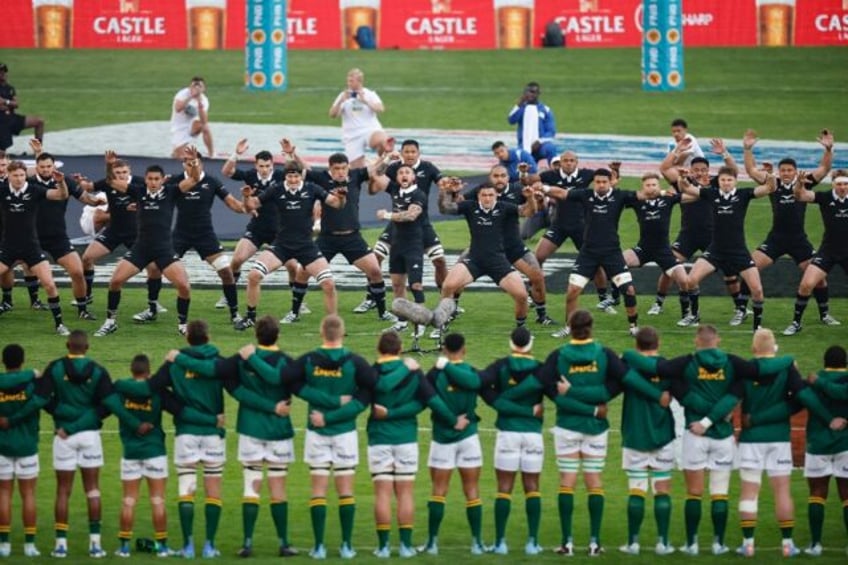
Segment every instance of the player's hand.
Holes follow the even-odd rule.
[[[7,430],[10,426],[8,418],[4,417],[0,417],[0,430]]]
[[[808,180],[812,175],[805,171],[799,170],[796,177],[796,182],[798,182],[801,187],[805,187]]]
[[[608,408],[606,403],[603,403],[596,406],[596,410],[595,417],[598,419],[606,419],[608,412]]]
[[[468,418],[465,414],[461,414],[457,416],[456,422],[454,425],[454,429],[458,431],[463,431],[470,424],[470,420]]]
[[[620,172],[621,167],[622,163],[621,161],[613,161],[607,164],[610,170],[618,175]]]
[[[234,151],[236,155],[241,155],[249,149],[248,138],[243,138],[238,141]]]
[[[275,414],[282,417],[288,416],[290,412],[290,401],[286,400],[278,401],[275,407]]]
[[[149,422],[143,422],[136,428],[136,436],[144,436],[151,432],[154,428],[153,424]]]
[[[111,165],[115,163],[118,159],[118,155],[116,151],[111,149],[107,149],[104,154],[104,160],[107,165]]]
[[[33,152],[36,156],[40,155],[43,151],[43,144],[39,139],[35,138],[31,138],[28,143],[29,146]],[[8,107],[14,107],[9,105]]]
[[[706,432],[706,428],[699,422],[692,422],[689,427],[689,431],[694,434],[699,436],[703,436]]]
[[[743,429],[747,429],[752,427],[751,417],[751,413],[742,413],[741,418],[741,426]]]
[[[255,345],[251,344],[248,344],[239,349],[239,353],[242,359],[246,360],[255,353],[256,349]]]
[[[313,427],[320,428],[325,427],[325,422],[323,413],[316,411],[312,411],[309,415],[310,422]]]
[[[420,365],[416,359],[409,357],[404,357],[403,360],[405,366],[411,371],[415,371],[420,369]]]
[[[58,170],[54,170],[53,175],[53,179],[56,183],[60,183],[64,182],[65,178],[65,174]]]
[[[339,398],[339,402],[342,407],[352,400],[352,395],[341,395]]]
[[[848,419],[841,417],[835,417],[831,422],[829,426],[831,430],[836,431],[840,431],[845,429],[848,424]]]
[[[533,406],[533,416],[538,419],[543,419],[544,415],[544,406],[542,403],[538,403]]]
[[[165,357],[165,360],[172,363],[176,363],[175,362],[177,355],[179,355],[180,351],[176,349],[172,349],[167,352],[167,353]]]
[[[185,158],[190,160],[189,165],[192,166],[197,166],[197,160],[199,156],[199,152],[196,146],[192,145],[187,145],[184,150],[184,154]]]
[[[436,369],[441,370],[445,368],[449,362],[449,360],[446,356],[442,355],[440,355],[437,359],[434,365]]]
[[[817,373],[811,373],[807,375],[807,380],[811,385],[813,384],[817,381],[819,377]]]
[[[384,220],[386,215],[388,211],[384,209],[378,209],[376,213],[377,218],[381,220]]]
[[[69,435],[64,429],[64,428],[59,427],[61,428],[56,429],[56,435],[62,439],[66,439],[70,436]]]
[[[718,138],[713,138],[710,143],[712,152],[718,155],[721,155],[727,151],[725,143],[722,139]]]
[[[748,150],[752,149],[758,141],[757,132],[752,129],[747,129],[743,136],[743,149]]]
[[[517,168],[520,173],[526,173],[530,170],[530,165],[527,163],[523,162],[519,163]]]
[[[768,161],[765,161],[760,164],[761,168],[765,173],[770,174],[774,174],[774,167],[773,163]]]
[[[689,137],[685,137],[679,141],[675,147],[674,152],[678,154],[684,154],[688,153],[691,147],[692,141]]]
[[[281,147],[281,151],[286,154],[294,154],[296,150],[296,146],[292,143],[290,139],[286,138],[282,138],[279,142]]]
[[[663,391],[658,402],[661,407],[666,408],[670,405],[671,399],[671,395],[669,391]]]
[[[223,413],[216,415],[216,428],[220,429],[225,428],[226,424],[226,415]]]
[[[817,141],[827,150],[832,150],[834,143],[834,137],[832,133],[827,129],[823,129],[817,138]]]
[[[558,395],[566,395],[570,389],[572,385],[564,375],[561,375],[559,380],[557,383],[557,389]]]
[[[371,413],[374,418],[378,420],[382,420],[386,418],[388,414],[388,410],[385,406],[378,404],[373,404],[372,407]]]

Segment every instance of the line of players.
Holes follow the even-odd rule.
[[[846,260],[837,243],[844,228],[838,208],[809,190],[828,174],[832,161],[833,136],[825,129],[818,140],[825,147],[820,165],[810,173],[799,172],[791,158],[780,161],[777,177],[757,168],[752,152],[757,135],[747,131],[743,142],[746,172],[760,185],[754,189],[736,189],[736,164],[720,140],[713,140],[713,151],[723,156],[726,165],[714,178],[693,137],[675,120],[676,145],[660,166],[661,173],[679,192],[659,190],[659,175],[644,175],[641,191],[618,191],[618,169],[591,171],[579,168],[576,154],[565,151],[556,168],[534,176],[521,171],[518,184],[508,182],[508,167],[495,166],[483,186],[494,187],[496,199],[460,210],[455,203],[479,198],[481,186],[461,192],[458,180],[444,177],[432,163],[421,159],[417,141],[405,140],[400,153],[382,156],[367,168],[351,169],[341,153],[330,156],[328,172],[310,171],[287,139],[280,141],[287,163],[285,171],[275,171],[270,151],[257,153],[254,170],[236,169],[237,158],[248,149],[247,140],[240,141],[221,173],[246,183],[240,202],[226,191],[219,180],[206,174],[194,148],[187,151],[183,174],[168,177],[149,169],[145,178],[131,176],[129,164],[107,151],[107,176],[102,181],[64,181],[70,193],[85,202],[91,190],[106,192],[114,220],[80,258],[70,245],[64,225],[65,200],[36,206],[38,243],[14,241],[32,230],[10,230],[12,256],[0,261],[4,272],[2,312],[11,308],[11,265],[43,258],[43,248],[69,271],[80,318],[95,319],[85,306],[90,303],[95,261],[123,244],[130,250],[110,280],[106,321],[94,335],[103,336],[116,331],[121,286],[147,266],[149,309],[134,316],[137,323],[156,320],[162,273],[177,287],[179,328],[183,333],[190,300],[190,286],[179,258],[192,247],[218,272],[233,325],[243,331],[255,322],[262,278],[284,265],[288,268],[293,301],[284,323],[298,322],[309,278],[314,276],[323,290],[326,312],[336,312],[335,287],[328,261],[340,252],[368,278],[368,297],[354,312],[363,312],[375,306],[381,319],[395,321],[387,310],[380,262],[388,256],[393,295],[403,298],[408,287],[416,303],[424,304],[422,254],[433,261],[442,298],[457,301],[463,287],[485,273],[515,298],[517,324],[526,321],[526,296],[515,270],[527,276],[537,324],[554,324],[548,315],[542,263],[570,236],[580,251],[566,294],[565,319],[575,310],[582,288],[594,277],[601,299],[598,308],[614,312],[615,297],[606,297],[606,274],[624,298],[632,334],[637,330],[636,296],[629,269],[655,260],[664,271],[650,315],[661,313],[670,280],[679,286],[683,327],[699,323],[698,283],[711,272],[722,269],[737,310],[730,325],[742,324],[747,315],[748,294],[753,300],[753,327],[762,325],[763,294],[757,271],[787,253],[806,271],[797,298],[795,318],[784,335],[800,332],[802,314],[810,295],[815,295],[823,324],[840,324],[829,314],[826,272]],[[443,249],[427,215],[429,189],[434,185],[454,198],[438,202],[444,213],[465,214],[472,232],[471,247],[448,276]],[[371,252],[359,232],[359,196],[366,181],[371,194],[386,190],[392,197],[392,211],[380,210],[377,216],[390,222]],[[210,210],[216,195],[234,211],[254,214],[231,259],[225,255],[213,229]],[[750,199],[767,195],[772,199],[774,222],[767,240],[750,256],[745,249],[744,219]],[[519,204],[521,215],[531,216],[552,201],[556,208],[551,226],[532,254],[520,239],[515,215],[494,210]],[[57,183],[53,158],[36,147],[36,173],[9,190],[3,214],[14,214],[13,194],[48,193]],[[817,256],[804,231],[805,202],[820,203],[825,226],[825,240]],[[617,225],[624,207],[634,207],[640,226],[640,242],[622,255]],[[37,273],[41,273],[58,332],[66,334],[56,293],[43,268],[25,277],[33,304],[37,307]],[[271,245],[257,256],[247,279],[246,317],[239,316],[236,285],[242,265],[265,245]],[[674,244],[669,243],[670,211],[682,202],[681,231]],[[173,242],[155,236],[167,231],[174,209],[178,210]],[[687,275],[680,264],[698,250],[704,251]],[[320,216],[318,241],[312,242],[313,215]],[[840,177],[836,173],[832,201],[840,202]],[[409,325],[402,319],[392,327],[400,332]],[[567,336],[567,326],[552,335]]]
[[[848,361],[844,347],[832,346],[824,354],[824,369],[804,380],[791,356],[777,356],[773,333],[762,328],[753,334],[751,361],[721,351],[717,329],[702,324],[695,334],[695,352],[671,360],[661,357],[659,334],[647,326],[636,332],[636,348],[619,356],[593,339],[593,318],[587,310],[577,310],[569,320],[571,339],[540,362],[533,358],[533,339],[526,327],[516,328],[510,335],[508,354],[479,371],[465,361],[466,344],[462,334],[449,333],[434,367],[424,374],[415,360],[401,357],[402,340],[395,331],[379,336],[377,361],[372,365],[344,346],[344,321],[332,314],[321,320],[321,346],[294,360],[278,348],[279,324],[268,315],[255,322],[256,342],[225,358],[211,342],[208,325],[201,320],[188,323],[185,349],[169,351],[161,368],[152,375],[148,356],[138,354],[129,366],[133,377],[112,382],[108,370],[88,356],[87,333],[76,329],[67,339],[68,354],[49,363],[43,374],[25,368],[24,348],[14,344],[4,347],[0,397],[0,556],[11,556],[11,501],[15,479],[21,490],[26,556],[37,556],[35,488],[39,470],[39,409],[46,409],[54,419],[53,464],[58,483],[53,557],[68,557],[68,504],[76,469],[81,469],[89,517],[89,556],[103,558],[99,472],[105,461],[99,431],[102,419],[113,412],[120,420],[122,500],[117,555],[128,558],[141,480],[147,479],[153,511],[154,550],[160,557],[176,554],[168,546],[165,502],[168,471],[162,410],[173,412],[176,431],[174,446],[184,558],[196,555],[193,533],[198,470],[202,470],[206,524],[202,557],[220,556],[215,541],[222,512],[221,482],[226,460],[223,390],[238,400],[238,456],[244,478],[242,558],[252,554],[263,483],[267,481],[281,557],[297,554],[288,535],[287,471],[295,456],[290,410],[293,394],[308,403],[303,455],[312,480],[309,510],[314,538],[310,556],[319,560],[328,556],[324,542],[330,476],[338,493],[342,558],[354,558],[355,474],[359,459],[357,416],[368,407],[368,465],[375,491],[376,557],[389,557],[392,497],[396,497],[401,557],[437,553],[449,482],[455,469],[460,476],[474,553],[508,554],[507,527],[515,481],[521,471],[528,531],[525,554],[540,554],[541,484],[545,447],[542,435],[545,395],[555,404],[556,418],[553,436],[559,479],[557,502],[562,537],[556,553],[574,555],[572,528],[575,493],[580,466],[588,493],[589,555],[602,554],[601,529],[605,497],[602,478],[607,456],[609,403],[622,392],[622,466],[628,476],[627,541],[620,551],[638,555],[647,493],[652,490],[660,556],[675,552],[669,537],[675,432],[670,400],[675,397],[686,409],[681,461],[686,485],[684,554],[696,555],[706,470],[709,474],[714,556],[729,552],[725,542],[731,469],[738,468],[741,481],[739,508],[743,541],[737,553],[753,557],[761,474],[766,470],[773,490],[785,557],[800,553],[793,540],[794,508],[790,492],[790,415],[803,406],[809,410],[805,470],[810,490],[808,511],[811,541],[807,554],[821,555],[825,504],[830,477],[835,475],[848,529]],[[495,409],[495,545],[484,545],[479,480],[484,458],[478,435],[477,397]],[[427,463],[431,477],[426,544],[416,550],[413,544],[414,484],[418,467],[418,413],[431,408],[433,435]],[[737,442],[729,415],[741,401],[741,429]]]

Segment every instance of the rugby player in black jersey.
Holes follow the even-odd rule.
[[[752,257],[757,267],[761,271],[771,265],[781,256],[788,254],[803,272],[809,265],[815,250],[806,233],[805,226],[806,205],[794,198],[794,186],[800,182],[805,190],[810,190],[825,178],[830,171],[833,160],[833,135],[827,130],[823,130],[816,140],[825,148],[817,168],[802,177],[798,172],[797,164],[794,159],[788,158],[781,159],[778,164],[776,190],[770,196],[772,211],[772,226],[765,240],[752,253]],[[753,150],[757,141],[756,132],[752,130],[747,130],[743,139],[744,160],[746,172],[755,182],[762,183],[766,181],[767,173],[757,168]],[[826,325],[841,325],[829,312],[829,292],[826,278],[822,278],[812,291],[818,305],[820,320]],[[801,326],[793,323],[784,330],[784,335],[794,335]]]
[[[87,310],[86,294],[87,295],[82,263],[79,253],[75,250],[68,237],[65,219],[68,200],[47,200],[38,207],[36,226],[40,248],[65,269],[71,281],[72,291],[78,311],[79,320],[95,320],[94,315]],[[36,170],[34,175],[27,180],[30,185],[42,187],[47,190],[55,188],[57,182],[53,174],[56,170],[54,157],[50,153],[42,152],[36,158]],[[65,179],[69,196],[73,196],[81,202],[88,205],[99,205],[98,201],[85,191],[71,179]]]
[[[713,223],[712,242],[703,255],[696,260],[687,278],[693,323],[700,322],[699,301],[699,284],[706,276],[719,269],[727,276],[738,274],[746,283],[750,290],[753,303],[753,328],[755,332],[762,324],[764,294],[759,273],[747,249],[745,237],[745,219],[750,202],[754,199],[762,197],[775,191],[775,178],[769,174],[768,182],[754,188],[742,189],[736,188],[738,171],[735,167],[723,166],[718,173],[718,188],[710,187],[695,187],[687,180],[688,170],[680,169],[678,186],[682,193],[709,201],[712,207]]]
[[[784,335],[793,335],[801,331],[803,314],[810,296],[818,285],[836,265],[840,266],[848,274],[848,215],[848,171],[841,169],[832,172],[832,190],[815,192],[806,190],[801,183],[796,183],[793,190],[795,198],[798,202],[818,204],[824,228],[822,242],[804,272],[796,297],[793,322],[784,332]]]
[[[237,330],[244,330],[255,325],[257,307],[259,302],[261,281],[291,259],[297,260],[310,277],[315,277],[323,291],[326,314],[335,314],[337,310],[337,296],[332,272],[328,262],[312,239],[313,213],[314,203],[319,201],[336,208],[342,208],[346,203],[346,189],[337,189],[332,195],[316,184],[304,182],[302,168],[294,161],[286,164],[284,182],[273,186],[258,196],[254,195],[254,188],[247,186],[242,188],[242,202],[248,214],[264,206],[277,206],[280,228],[272,245],[258,255],[248,276],[247,295],[247,311],[244,319],[234,325]],[[291,311],[297,312],[304,296],[294,288]]]
[[[47,188],[41,184],[29,184],[25,165],[18,160],[7,165],[8,178],[6,183],[0,183],[0,214],[2,214],[2,238],[0,238],[0,276],[11,270],[18,260],[26,265],[44,288],[48,298],[49,308],[52,314],[57,335],[67,336],[71,333],[63,323],[59,296],[46,255],[40,248],[36,228],[38,208],[43,201],[67,201],[68,189],[63,173],[56,171],[52,171],[52,188]]]
[[[174,213],[181,190],[190,190],[191,185],[186,184],[184,188],[176,184],[166,183],[164,171],[157,164],[146,168],[144,186],[139,188],[136,184],[115,185],[115,189],[127,193],[136,205],[137,235],[133,247],[118,263],[110,278],[107,309],[107,318],[99,329],[94,333],[94,337],[102,337],[118,331],[117,314],[121,298],[121,290],[124,284],[148,265],[154,264],[157,271],[162,273],[175,287],[177,294],[178,332],[185,336],[190,302],[190,286],[185,267],[175,252],[171,231]],[[149,309],[156,315],[156,299],[149,301]]]

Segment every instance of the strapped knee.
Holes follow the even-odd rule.
[[[373,482],[394,482],[394,474],[390,471],[386,471],[388,472],[372,473],[371,477]]]
[[[428,257],[431,261],[434,261],[444,257],[445,253],[444,247],[440,244],[437,244],[425,250]]]
[[[320,285],[327,281],[332,282],[334,277],[333,278],[333,273],[330,269],[326,269],[321,271],[317,274],[315,278],[319,285]]]
[[[196,470],[192,467],[187,467],[177,466],[178,482],[178,494],[180,499],[187,498],[193,498],[196,491],[197,483]]]
[[[264,279],[269,273],[269,269],[265,264],[258,261],[254,261],[251,270],[251,274],[255,274],[259,277],[260,281]]]
[[[663,482],[671,480],[671,471],[653,471],[651,479],[651,487],[652,491],[656,494],[657,490],[657,484]]]
[[[263,470],[261,466],[246,465],[243,469],[244,488],[243,493],[243,499],[258,500],[260,497],[260,489],[263,476]]]
[[[203,465],[203,469],[204,477],[211,478],[217,477],[219,478],[223,475],[224,463],[208,463]]]
[[[628,487],[630,495],[638,495],[643,496],[647,493],[648,487],[648,472],[645,470],[627,470],[626,473],[628,477]]]
[[[743,499],[739,501],[738,509],[740,513],[757,514],[758,510],[758,499],[754,498],[756,499],[750,500]]]
[[[560,473],[578,473],[580,465],[580,460],[575,458],[571,458],[557,457],[557,463],[558,469]]]
[[[334,470],[334,474],[336,477],[353,476],[355,473],[355,467],[335,467]]]
[[[390,250],[390,245],[382,241],[377,241],[373,248],[373,252],[381,259],[388,257]]]
[[[762,474],[760,470],[748,469],[739,469],[740,479],[744,482],[760,485],[762,478]]]
[[[267,473],[268,478],[279,478],[287,476],[287,466],[278,464],[279,465],[272,465],[268,466]]]
[[[710,473],[710,495],[728,495],[730,480],[731,471],[720,471],[712,470]]]
[[[230,267],[231,261],[229,256],[225,254],[221,254],[211,263],[216,272],[224,269]]]
[[[330,475],[330,468],[329,464],[319,464],[310,466],[310,475],[317,477],[321,476],[326,477]]]
[[[100,498],[101,494],[100,490],[95,488],[87,491],[85,492],[87,498],[90,499]]]

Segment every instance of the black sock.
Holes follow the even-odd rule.
[[[12,305],[13,301],[13,292],[12,294],[13,288],[11,287],[3,287],[2,290],[2,300],[4,304]]]
[[[381,280],[379,283],[370,283],[368,288],[371,299],[375,302],[379,316],[382,317],[386,310],[386,287],[385,282]]]
[[[291,310],[295,315],[299,314],[301,306],[308,290],[308,284],[295,282],[292,285],[292,303]]]
[[[763,313],[763,301],[752,300],[753,320],[753,327],[755,330],[761,327],[762,323]]]
[[[85,270],[84,269],[83,273],[86,285],[86,297],[90,297],[92,294],[92,290],[94,279],[95,273],[95,269]]]
[[[181,325],[187,323],[188,316],[190,303],[190,298],[185,298],[177,297],[177,307],[178,321]]]
[[[655,300],[656,304],[657,304],[661,306],[663,305],[666,298],[666,294],[663,293],[657,292]]]
[[[686,291],[679,291],[679,302],[681,310],[681,318],[689,314],[690,308],[690,294]]]
[[[699,314],[699,289],[689,290],[690,306],[690,311],[693,316],[697,317]]]
[[[107,318],[115,318],[117,313],[118,308],[121,300],[121,290],[114,291],[110,290],[107,296]]]
[[[246,318],[252,320],[256,321],[256,307],[254,306],[247,306],[246,313]]]
[[[809,296],[804,296],[800,294],[797,294],[794,308],[794,312],[793,321],[799,325],[801,325],[803,315],[806,308],[809,300]]]
[[[35,304],[38,300],[38,296],[39,282],[37,277],[33,276],[25,276],[24,279],[25,283],[29,296],[31,304]]]
[[[54,297],[48,297],[48,305],[54,320],[54,322],[57,327],[63,323],[62,315],[59,296]]]
[[[162,285],[162,278],[147,278],[148,301],[158,301]]]
[[[223,293],[227,301],[230,313],[231,318],[236,316],[238,313],[238,303],[237,292],[235,283],[231,284],[222,284]]]
[[[818,286],[813,289],[813,295],[817,303],[819,312],[819,317],[823,318],[829,314],[829,286]]]

